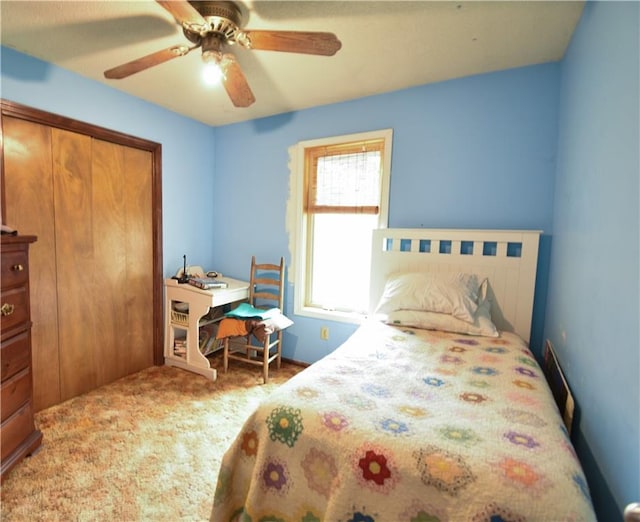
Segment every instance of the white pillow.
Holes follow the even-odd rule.
[[[411,310],[400,310],[394,311],[388,314],[386,322],[395,325],[458,333],[477,336],[498,337],[499,333],[492,321],[490,315],[490,310],[491,304],[489,300],[484,300],[478,307],[472,323],[460,320],[448,314]]]
[[[386,282],[383,294],[376,309],[375,314],[387,314],[399,310],[413,310],[449,314],[460,320],[473,323],[475,313],[478,307],[479,288],[478,277],[474,274],[469,274],[453,272],[439,272],[435,273],[415,273],[393,274]]]

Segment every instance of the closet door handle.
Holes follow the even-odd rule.
[[[7,316],[11,315],[14,311],[16,307],[12,304],[8,303],[4,303],[0,309],[0,312],[2,316]]]
[[[16,265],[12,265],[11,269],[14,271],[20,272],[24,270],[24,266],[21,264],[14,264]]]

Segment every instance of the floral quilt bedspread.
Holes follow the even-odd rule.
[[[485,338],[398,327],[373,322],[362,326],[342,347],[285,383],[252,414],[225,455],[220,470],[211,521],[390,521],[595,521],[586,481],[543,375],[531,352],[517,336],[505,332],[498,338]]]

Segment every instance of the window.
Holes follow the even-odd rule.
[[[369,276],[372,229],[387,227],[392,130],[384,130],[298,143],[294,151],[292,181],[296,188],[296,237],[294,249],[295,293],[295,314],[353,322],[357,322],[369,309]]]

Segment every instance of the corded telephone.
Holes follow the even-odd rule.
[[[172,277],[172,279],[176,279],[179,283],[183,284],[188,282],[189,277],[198,278],[215,278],[222,277],[221,273],[214,271],[209,271],[205,272],[201,266],[187,266],[186,261],[186,255],[183,255],[183,267],[179,268],[175,276]]]
[[[175,276],[171,278],[177,280],[179,284],[183,284],[188,283],[190,276],[195,277],[202,277],[203,272],[204,272],[202,268],[197,266],[191,267],[187,267],[186,260],[186,255],[183,255],[183,267],[178,270]],[[199,273],[201,275],[195,275]]]

